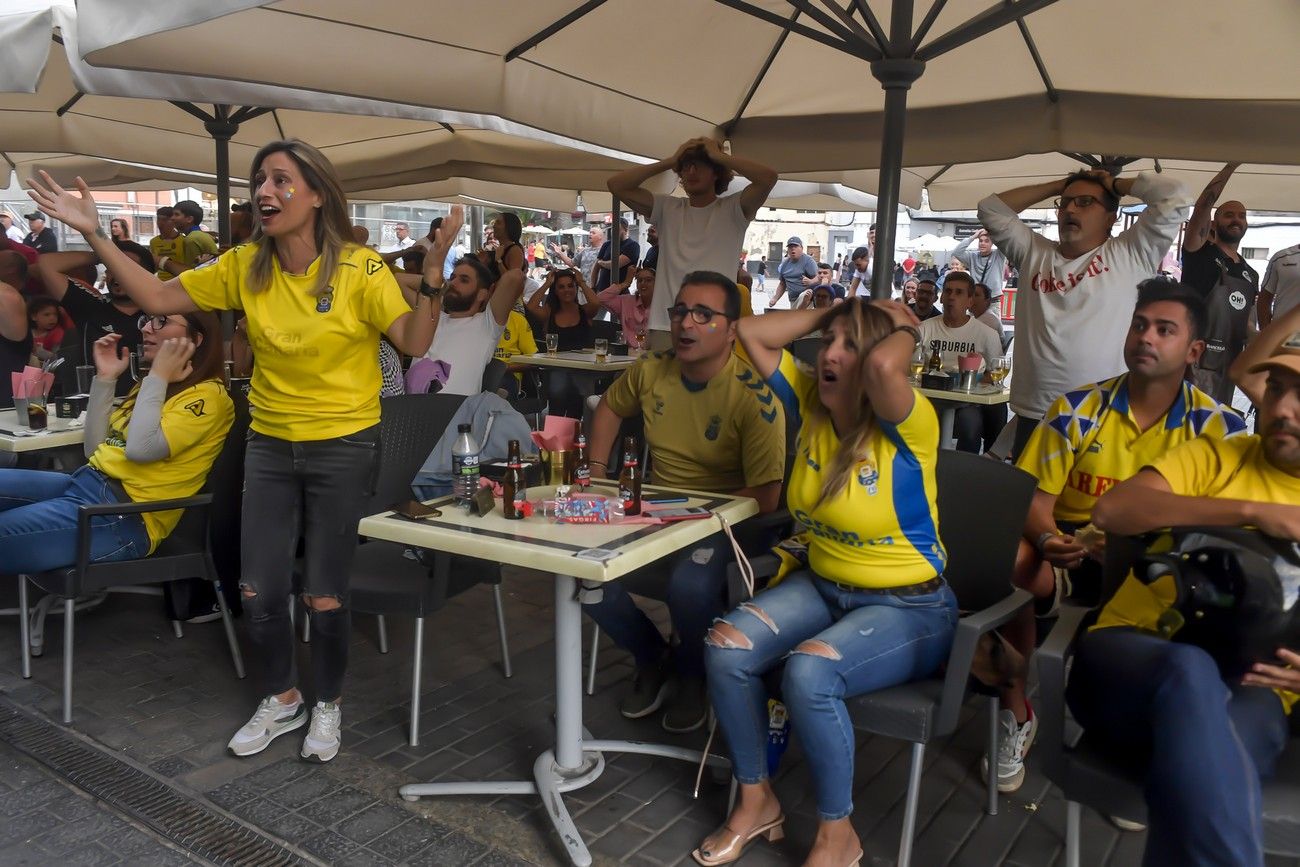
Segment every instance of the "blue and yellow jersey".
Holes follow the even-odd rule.
[[[793,517],[807,528],[809,565],[821,577],[845,584],[874,588],[904,586],[927,581],[943,573],[947,557],[939,536],[935,474],[938,452],[939,429],[937,416],[930,402],[918,393],[910,416],[897,424],[881,422],[843,490],[827,501],[818,503],[828,470],[842,445],[829,420],[812,412],[819,404],[816,381],[800,367],[789,352],[783,352],[780,365],[768,383],[784,403],[791,422],[799,424],[797,451],[787,487],[787,503]]]
[[[500,339],[494,353],[494,357],[507,363],[516,355],[525,354],[537,354],[538,348],[534,334],[524,314],[512,309],[509,315]],[[516,380],[521,380],[521,374],[515,372]]]
[[[1095,503],[1101,495],[1177,445],[1202,436],[1224,439],[1245,433],[1246,427],[1240,416],[1188,382],[1184,383],[1168,414],[1144,432],[1140,430],[1129,407],[1128,373],[1065,394],[1054,402],[1017,460],[1017,466],[1038,478],[1038,489],[1057,497],[1053,514],[1057,521],[1084,524],[1090,522]]]
[[[756,487],[783,479],[786,437],[785,416],[781,403],[754,369],[733,354],[723,369],[705,384],[686,381],[673,351],[645,354],[610,386],[603,397],[607,405],[623,419],[641,413],[652,462],[651,473],[653,483],[674,487],[713,492],[731,492],[747,487]]]
[[[1285,473],[1268,462],[1259,436],[1238,436],[1230,439],[1202,438],[1184,444],[1149,462],[1148,466],[1162,476],[1174,494],[1193,497],[1206,497],[1286,504],[1300,503],[1300,478]],[[1156,633],[1159,617],[1175,600],[1176,592],[1171,575],[1147,584],[1130,575],[1103,609],[1093,629],[1128,627]],[[1288,712],[1300,696],[1295,693],[1278,690]]]

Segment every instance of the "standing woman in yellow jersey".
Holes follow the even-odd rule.
[[[31,197],[84,236],[134,300],[147,312],[237,309],[245,311],[249,340],[256,356],[250,395],[252,421],[245,468],[241,582],[250,635],[266,679],[266,694],[252,718],[233,736],[228,749],[240,757],[262,751],[274,737],[304,725],[307,716],[295,668],[295,644],[289,613],[295,551],[300,533],[306,542],[302,597],[311,610],[312,686],[316,702],[301,756],[318,761],[332,760],[339,748],[340,702],[349,638],[348,586],[360,513],[370,498],[378,465],[381,373],[376,361],[381,333],[407,355],[422,356],[431,343],[440,309],[443,256],[463,217],[456,208],[427,261],[426,276],[414,312],[377,253],[353,243],[345,198],[333,167],[319,150],[293,139],[269,143],[253,158],[249,188],[258,216],[251,242],[229,250],[212,263],[163,283],[122,254],[100,228],[95,206],[82,179],[76,179],[80,195],[62,189],[45,173]]]
[[[741,796],[727,822],[692,853],[701,865],[733,862],[755,836],[779,837],[784,815],[768,776],[766,672],[784,661],[783,697],[809,762],[821,824],[805,864],[845,867],[859,863],[863,849],[851,825],[854,734],[843,700],[933,674],[948,655],[958,615],[955,597],[942,578],[946,556],[938,536],[935,476],[939,424],[932,406],[908,382],[908,363],[918,341],[915,316],[900,303],[854,298],[827,311],[772,312],[738,322],[739,336],[753,363],[785,405],[788,418],[800,420],[797,450],[786,493],[790,511],[809,531],[808,566],[766,590],[715,624],[705,640],[709,695],[728,746]],[[782,347],[816,330],[823,335],[814,375],[807,374]]]

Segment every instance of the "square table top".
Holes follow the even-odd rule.
[[[618,373],[630,367],[638,360],[639,356],[622,356],[608,355],[605,362],[598,362],[594,352],[578,351],[564,351],[551,356],[544,352],[535,354],[522,354],[513,356],[508,360],[512,364],[522,364],[536,367],[578,370],[596,373]]]
[[[48,416],[46,432],[14,433],[16,431],[30,431],[27,427],[18,421],[16,410],[11,407],[0,411],[0,452],[27,452],[80,444],[84,443],[84,423],[80,420],[58,418],[51,412]],[[49,408],[53,409],[52,401]]]
[[[687,497],[687,502],[667,504],[662,508],[705,507],[714,513],[713,517],[665,523],[557,524],[539,514],[522,520],[505,520],[499,500],[490,516],[474,516],[454,504],[450,495],[427,503],[443,511],[440,517],[411,520],[387,511],[361,519],[358,532],[367,537],[506,564],[532,568],[599,582],[614,580],[710,536],[721,529],[720,515],[733,525],[759,513],[755,499],[645,485],[642,495],[653,498]],[[603,562],[574,555],[595,547],[618,552]],[[593,493],[614,494],[614,483],[601,480],[593,482]],[[539,489],[533,487],[530,498],[536,498]]]
[[[933,402],[941,402],[962,403],[980,405],[993,405],[1009,403],[1009,390],[990,384],[979,384],[970,392],[955,389],[951,390],[921,388],[917,390]]]

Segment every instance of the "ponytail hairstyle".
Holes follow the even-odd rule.
[[[315,147],[296,139],[271,141],[259,150],[253,159],[249,177],[250,199],[256,201],[257,176],[265,159],[274,153],[284,153],[294,161],[311,190],[321,196],[321,204],[315,216],[314,236],[319,258],[317,281],[311,293],[317,297],[328,292],[343,254],[348,248],[357,246],[353,239],[351,222],[348,216],[346,197],[336,171],[328,159]],[[260,243],[249,267],[248,284],[252,292],[264,291],[270,284],[276,256],[275,238],[264,235],[260,220],[255,220],[250,241]]]

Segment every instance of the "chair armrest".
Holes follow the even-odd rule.
[[[780,558],[773,554],[765,554],[749,559],[754,572],[755,586],[755,594],[765,587],[770,579],[776,575],[780,566]],[[748,591],[741,577],[738,564],[732,563],[727,566],[726,576],[727,582],[727,610],[729,611],[748,599]]]
[[[995,604],[960,619],[957,624],[947,665],[936,721],[936,732],[948,732],[954,729],[965,698],[977,643],[980,637],[1008,622],[1033,601],[1033,595],[1018,587]]]
[[[1066,743],[1065,726],[1066,711],[1065,702],[1066,670],[1084,620],[1092,610],[1081,606],[1066,605],[1061,608],[1057,621],[1044,643],[1035,653],[1033,663],[1037,670],[1039,687],[1036,707],[1039,721],[1038,747],[1049,777],[1059,778]]]
[[[77,524],[77,555],[76,566],[78,574],[84,574],[90,563],[90,546],[91,522],[93,517],[105,515],[140,514],[178,509],[199,508],[207,509],[211,506],[213,497],[209,492],[185,498],[179,498],[141,503],[117,503],[79,506]]]

